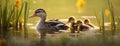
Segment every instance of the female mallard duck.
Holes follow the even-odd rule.
[[[41,18],[41,19],[37,26],[37,31],[41,34],[41,38],[44,38],[46,35],[46,33],[54,33],[56,31],[63,30],[67,30],[68,28],[68,26],[63,23],[59,21],[50,21],[46,22],[45,19],[46,21],[46,15],[47,17],[45,10],[41,8],[39,8],[39,10],[38,8],[32,16],[30,16],[30,18],[33,17],[37,16]]]
[[[93,28],[95,27],[91,24],[90,25],[90,21],[87,19],[85,19],[84,22],[84,24],[89,26]]]
[[[69,24],[70,22],[70,29],[71,33],[75,33],[76,30],[77,32],[77,26],[75,22],[75,17],[69,17],[68,22]]]
[[[89,26],[85,25],[84,26],[81,20],[79,20],[75,23],[77,23],[78,31],[78,32],[81,31],[88,31],[89,30]]]

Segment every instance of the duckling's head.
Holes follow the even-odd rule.
[[[84,24],[87,24],[91,22],[87,19],[85,19],[84,22]]]
[[[46,13],[44,9],[40,8],[36,10],[35,10],[34,14],[31,16],[30,17],[30,18],[33,17],[37,16],[42,18],[45,17],[46,17]]]
[[[75,23],[78,25],[82,25],[83,24],[81,20],[79,20]]]
[[[70,18],[69,16],[68,23],[72,23],[75,22],[75,17],[71,16]]]

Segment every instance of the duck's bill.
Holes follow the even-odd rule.
[[[28,18],[31,18],[36,16],[35,12],[33,15]]]

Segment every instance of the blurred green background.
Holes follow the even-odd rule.
[[[101,12],[109,7],[108,6],[107,0],[85,0],[86,4],[83,8],[82,6],[82,9],[80,13],[78,13],[78,11],[76,7],[77,0],[29,0],[30,2],[30,8],[29,13],[30,11],[29,15],[32,15],[37,8],[42,8],[46,10],[48,17],[47,15],[47,19],[51,19],[55,18],[62,19],[67,19],[71,16],[73,16],[77,18],[77,19],[84,20],[86,18],[90,19],[92,23],[95,23],[93,24],[97,25],[95,15],[95,11],[97,15],[101,15]],[[119,4],[120,0],[112,0],[113,5],[114,7],[115,15],[118,15],[116,16],[120,15],[119,10],[120,12],[120,8]],[[37,17],[29,19],[29,22],[35,22],[36,24],[36,22],[32,20],[37,20],[40,18],[35,18]],[[105,20],[105,21],[109,21],[108,17],[104,16],[106,17]]]

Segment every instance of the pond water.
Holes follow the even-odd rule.
[[[73,34],[69,32],[66,32],[54,34],[47,34],[46,38],[44,39],[40,39],[39,33],[37,33],[35,29],[29,28],[23,28],[21,29],[12,29],[4,30],[6,29],[2,30],[1,28],[0,35],[0,46],[120,46],[119,41],[120,43],[120,32],[118,31],[117,30],[114,34],[109,30],[107,30],[103,33],[98,30],[85,31],[83,32],[77,33],[73,33]]]
[[[4,29],[0,29],[0,46],[120,46],[119,41],[120,43],[120,31],[119,31],[120,29],[115,30],[115,32],[113,32],[107,27],[106,26],[105,32],[99,31],[99,29],[94,29],[89,31],[85,31],[78,33],[70,33],[70,31],[68,30],[65,32],[53,34],[47,34],[46,38],[42,39],[40,39],[40,35],[39,34],[36,30],[35,27],[36,29],[36,25],[37,21],[33,21],[35,22],[31,22],[27,23],[27,28],[13,29],[15,28]],[[68,20],[66,19],[61,19],[59,20],[65,22]],[[108,22],[107,25],[109,25]]]
[[[7,29],[0,29],[0,46],[120,46],[120,31],[119,31],[120,29],[115,30],[115,32],[112,32],[109,28],[110,23],[109,22],[105,23],[106,28],[107,27],[104,32],[99,31],[99,28],[98,30],[94,30],[86,31],[78,33],[73,33],[73,34],[69,32],[69,29],[68,32],[59,33],[55,34],[47,34],[46,38],[44,39],[40,39],[40,35],[39,34],[36,30],[36,26],[35,26],[37,22],[37,20],[40,18],[31,18],[33,19],[28,19],[29,23],[27,27],[28,28],[14,29],[13,28]],[[46,11],[48,16],[47,18],[49,19],[54,18],[58,18],[62,19],[59,21],[67,21],[66,17],[67,18],[71,16],[75,16],[78,19],[83,20],[87,18],[93,21],[91,21],[91,22],[96,25],[98,26],[98,24],[95,15],[94,17],[95,13],[95,10],[99,15],[99,11],[100,12],[102,11],[105,6],[106,8],[105,2],[107,1],[101,0],[86,0],[87,4],[84,8],[83,13],[78,13],[76,9],[76,0],[29,0],[31,4],[29,5],[32,6],[29,11],[30,12],[29,15],[32,15],[34,12],[36,8],[44,8]],[[119,15],[120,14],[119,11],[120,11],[119,6],[119,2],[120,0],[114,0],[114,2],[113,2],[115,6],[114,7],[115,12],[113,12],[117,15]],[[107,18],[108,18],[107,16],[105,22],[106,21],[110,20],[108,19]],[[33,24],[30,23],[35,23]]]

